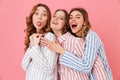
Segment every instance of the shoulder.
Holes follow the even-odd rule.
[[[47,34],[46,32],[45,38],[51,40],[55,40],[56,38],[54,34],[50,32],[48,32]]]
[[[55,38],[55,36],[52,32],[48,32],[48,34],[47,32],[45,36],[54,36]]]
[[[86,41],[96,41],[101,44],[102,44],[102,41],[99,36],[96,32],[90,29],[86,37]]]
[[[94,31],[90,29],[86,37],[87,38],[94,38],[98,39],[99,38],[98,34]]]

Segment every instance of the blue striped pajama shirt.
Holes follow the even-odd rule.
[[[91,80],[96,80],[94,76],[91,72],[93,67],[93,65],[97,56],[99,56],[102,61],[103,64],[106,71],[107,75],[109,79],[109,80],[113,80],[112,75],[108,62],[106,58],[106,53],[105,55],[104,47],[102,42],[98,36],[94,31],[90,30],[87,35],[86,38],[86,45],[83,56],[82,58],[76,57],[75,55],[70,52],[66,50],[60,62],[60,63],[73,69],[81,72],[90,74],[90,76]]]

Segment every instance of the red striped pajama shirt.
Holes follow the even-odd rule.
[[[92,71],[89,73],[85,72],[84,70],[80,72],[81,71],[73,70],[73,69],[59,63],[59,70],[60,80],[90,80],[90,74],[94,75],[95,79],[98,80],[108,80],[106,74],[106,72],[103,66],[101,59],[98,57],[96,57],[95,63],[94,63]],[[84,51],[85,45],[85,41],[82,40],[84,39],[75,37],[69,33],[67,33],[65,34],[62,36],[61,36],[57,39],[62,46],[68,51],[72,53],[76,56],[80,58],[82,58]],[[59,62],[60,61],[62,57],[60,54],[59,58]]]

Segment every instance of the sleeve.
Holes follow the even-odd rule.
[[[85,73],[90,73],[95,60],[96,59],[97,51],[99,45],[98,44],[97,46],[98,42],[97,36],[93,33],[89,33],[86,38],[86,44],[83,56],[84,57],[80,58],[76,57],[75,55],[67,51],[65,51],[65,53],[62,58],[61,60],[61,64],[65,65],[78,71]]]
[[[30,48],[28,48],[24,55],[22,62],[22,68],[26,71],[27,70],[32,59],[31,58],[29,54],[29,52]]]
[[[40,45],[37,45],[33,46],[30,50],[30,55],[34,61],[35,60],[41,67],[42,65],[42,70],[50,71],[50,73],[52,69],[53,71],[56,65],[57,59],[57,54],[53,52],[46,47],[42,48],[44,50],[40,50],[42,49],[38,46]],[[55,41],[55,36],[53,35],[47,35],[46,38],[53,41],[54,39]]]

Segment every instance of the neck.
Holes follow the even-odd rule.
[[[37,33],[38,33],[42,34],[43,32],[43,30],[39,29],[37,29]]]
[[[74,34],[77,36],[78,37],[82,36],[81,35],[81,31],[80,30]]]
[[[62,35],[61,31],[54,31],[55,35],[57,38],[61,36]]]

